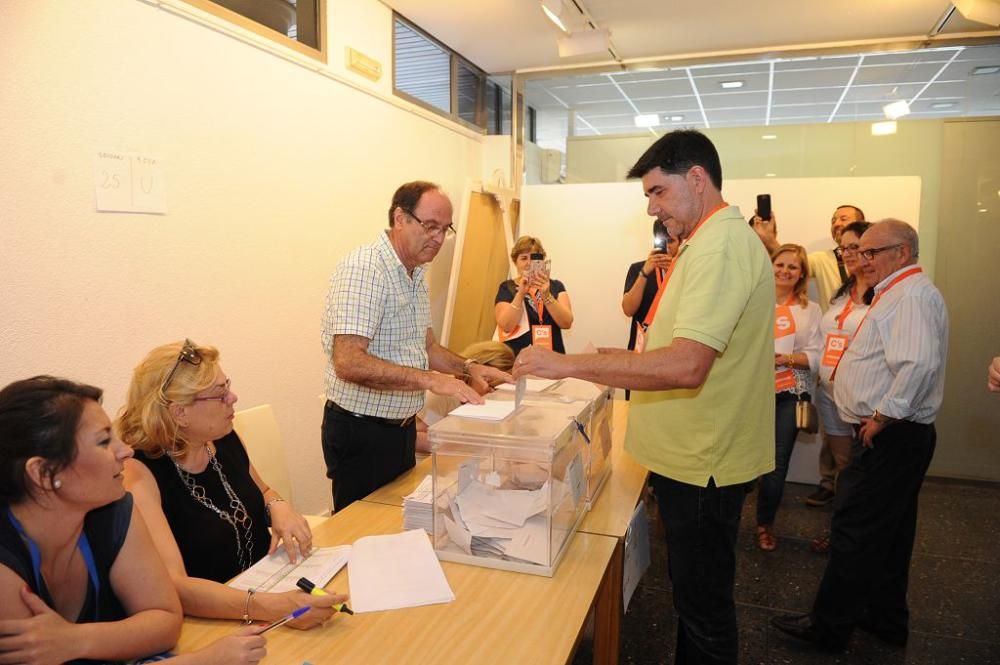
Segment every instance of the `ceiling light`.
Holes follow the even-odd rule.
[[[982,208],[978,209],[979,214],[980,213],[987,213],[988,211],[989,210],[985,208]]]
[[[558,28],[564,32],[568,32],[567,28],[561,19],[562,9],[562,0],[541,0],[541,6],[544,13]]]
[[[777,175],[774,173],[767,173],[766,172],[765,177],[774,177]]]
[[[742,88],[744,85],[744,81],[738,80],[731,81],[724,81],[720,82],[720,86],[724,89],[733,89]]]
[[[886,118],[890,120],[895,120],[909,114],[910,110],[909,104],[904,100],[899,100],[883,106],[883,111]]]
[[[762,140],[773,140],[777,139],[777,136],[773,134],[765,134],[761,136]]]
[[[1000,72],[1000,65],[995,65],[991,66],[979,66],[974,68],[971,75],[984,75],[995,74]]]
[[[655,114],[641,114],[634,116],[635,127],[646,128],[658,126],[660,123],[659,115],[654,113]]]
[[[681,115],[672,115],[668,117],[671,122],[679,122],[683,120],[685,116]]]
[[[871,134],[874,136],[882,136],[895,134],[897,130],[897,124],[895,120],[888,120],[890,121],[874,122],[871,126]]]
[[[930,104],[930,109],[947,109],[956,106],[956,102],[938,102]]]

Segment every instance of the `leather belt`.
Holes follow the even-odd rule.
[[[368,415],[353,412],[345,409],[331,400],[326,400],[326,408],[357,418],[361,420],[387,426],[403,428],[415,421],[416,416],[414,415],[401,419],[394,419]]]

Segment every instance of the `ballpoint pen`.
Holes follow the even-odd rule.
[[[312,608],[308,606],[304,606],[297,609],[285,616],[266,625],[258,634],[261,635],[288,622],[298,618],[307,612]]]
[[[303,576],[296,583],[297,587],[303,591],[311,595],[322,596],[328,595],[323,589],[318,587],[312,582]],[[332,606],[336,611],[352,615],[355,613],[344,603],[339,603]]]

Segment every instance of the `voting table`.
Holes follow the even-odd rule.
[[[289,665],[336,663],[396,664],[421,663],[451,664],[487,663],[565,663],[571,660],[588,614],[597,602],[616,543],[613,538],[589,533],[576,533],[555,575],[551,578],[447,562],[440,564],[457,599],[449,603],[352,615],[338,614],[322,626],[306,631],[283,627],[268,633],[266,664]],[[314,530],[314,546],[347,545],[364,536],[397,533],[403,528],[401,507],[361,501],[334,515]],[[239,628],[239,622],[187,617],[176,651],[182,653],[201,648]],[[343,568],[326,587],[329,592],[348,592],[348,568]]]
[[[614,550],[609,561],[594,610],[595,614],[594,635],[594,663],[614,665],[618,662],[620,626],[623,615],[623,598],[622,594],[625,538],[634,510],[642,498],[647,482],[648,470],[636,462],[624,449],[624,439],[627,422],[628,402],[620,400],[615,403],[613,421],[613,440],[611,456],[611,472],[590,510],[583,518],[575,538],[588,534],[614,538]],[[427,458],[392,482],[366,497],[363,501],[401,508],[405,496],[409,495],[431,471],[432,459]]]

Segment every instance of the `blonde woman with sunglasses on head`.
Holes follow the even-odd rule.
[[[115,424],[121,440],[135,449],[135,458],[125,464],[125,481],[145,519],[179,593],[186,614],[214,618],[241,618],[246,621],[279,619],[299,607],[309,605],[313,609],[289,625],[306,629],[320,624],[334,614],[333,604],[346,600],[341,595],[313,596],[297,590],[281,593],[254,593],[227,587],[225,583],[283,544],[291,563],[310,552],[313,540],[307,521],[261,479],[233,428],[234,406],[238,399],[221,367],[217,349],[187,340],[154,348],[135,370],[125,404]]]

